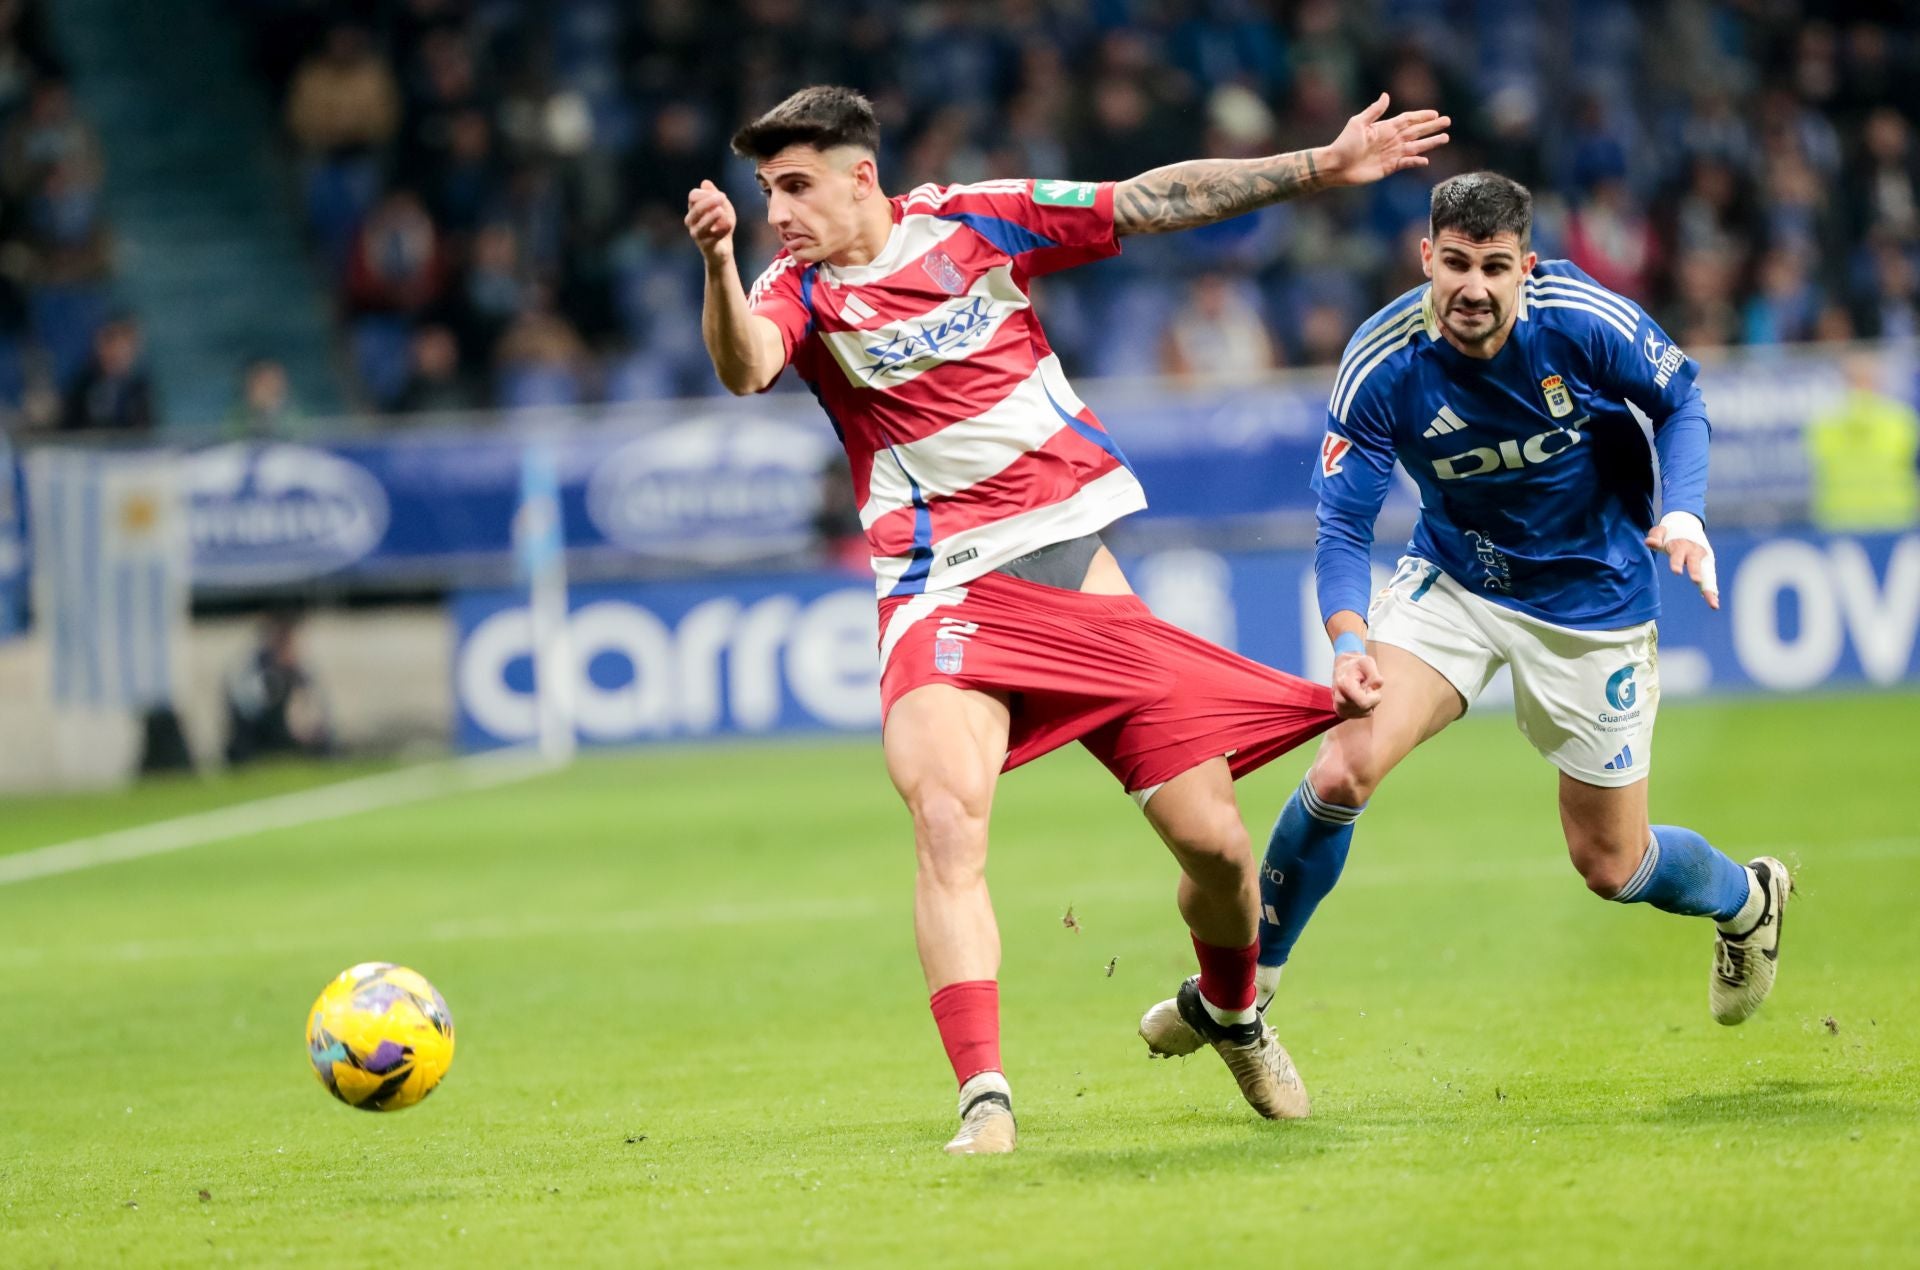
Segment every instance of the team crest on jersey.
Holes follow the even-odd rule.
[[[938,287],[950,295],[959,296],[967,290],[967,283],[964,275],[954,261],[943,251],[936,248],[925,255],[922,260],[922,268]]]
[[[1341,460],[1352,447],[1352,442],[1329,431],[1324,437],[1320,453],[1321,474],[1323,478],[1330,478],[1340,473],[1343,469]]]
[[[1557,418],[1571,414],[1574,408],[1574,401],[1560,374],[1554,374],[1543,379],[1540,383],[1550,414]]]
[[[965,644],[960,638],[942,638],[934,640],[934,664],[937,671],[946,674],[958,674],[963,666]]]

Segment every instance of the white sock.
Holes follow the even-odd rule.
[[[1261,964],[1256,966],[1256,1010],[1264,1014],[1277,990],[1285,966],[1269,966]]]
[[[958,1099],[959,1112],[963,1117],[971,1103],[980,1096],[987,1093],[998,1093],[1010,1099],[1011,1094],[1009,1082],[1001,1071],[987,1070],[970,1077],[960,1088]]]
[[[1206,998],[1204,994],[1200,994],[1200,1000],[1207,1013],[1217,1023],[1228,1026],[1247,1024],[1255,1021],[1259,1016],[1254,1005],[1241,1010],[1228,1010],[1220,1008]]]
[[[1729,934],[1744,935],[1753,929],[1758,922],[1765,906],[1766,897],[1757,875],[1751,867],[1746,866],[1749,886],[1748,896],[1742,907],[1733,917],[1717,923],[1718,929]]]

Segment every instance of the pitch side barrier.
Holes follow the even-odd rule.
[[[879,726],[875,608],[870,581],[849,574],[811,572],[576,587],[570,598],[568,662],[578,738],[597,745],[869,730]],[[1724,608],[1710,612],[1691,586],[1663,573],[1660,662],[1663,690],[1670,696],[1920,687],[1920,532],[1861,536],[1728,532],[1716,534]],[[1324,679],[1329,657],[1314,601],[1310,553],[1300,551],[1245,554],[1185,549],[1152,553],[1125,561],[1136,585],[1158,614],[1269,664]],[[453,666],[459,744],[470,751],[529,741],[537,728],[531,622],[524,589],[463,593],[451,606],[457,641]],[[1382,585],[1390,572],[1392,552],[1381,552],[1374,565]]]
[[[333,595],[502,585],[514,578],[511,529],[526,448],[537,441],[553,453],[572,577],[627,578],[809,563],[827,474],[839,460],[836,439],[807,393],[777,392],[767,396],[449,416],[380,431],[350,419],[315,427],[324,442],[191,442],[182,433],[180,476],[190,530],[192,586],[202,599],[302,590],[322,583]],[[1323,434],[1331,371],[1319,369],[1231,387],[1111,380],[1081,384],[1149,490],[1152,508],[1128,521],[1118,541],[1143,550],[1178,542],[1270,547],[1311,543],[1313,514],[1307,478]],[[1890,395],[1914,400],[1913,359],[1900,347],[1773,348],[1756,355],[1707,355],[1703,380],[1714,424],[1714,528],[1795,524],[1809,502],[1804,426],[1840,400],[1864,359]],[[0,636],[17,606],[26,558],[19,463],[0,449],[0,577]],[[1415,503],[1404,483],[1389,502],[1389,522],[1404,525]]]

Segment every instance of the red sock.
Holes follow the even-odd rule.
[[[1257,940],[1243,948],[1230,948],[1211,945],[1193,935],[1192,942],[1200,965],[1199,992],[1206,1002],[1223,1011],[1242,1011],[1252,1007],[1256,999],[1255,974],[1259,944]]]
[[[931,995],[930,1006],[942,1040],[959,1085],[981,1072],[1002,1070],[999,1043],[998,988],[995,980],[975,980],[950,984]]]

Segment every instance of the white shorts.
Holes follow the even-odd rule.
[[[1620,788],[1646,778],[1651,767],[1653,729],[1659,698],[1656,627],[1653,621],[1617,630],[1574,630],[1541,621],[1474,595],[1432,563],[1403,556],[1390,583],[1375,598],[1369,614],[1368,639],[1409,651],[1443,675],[1471,706],[1503,664],[1511,668],[1517,726],[1539,753],[1568,775],[1591,785]]]

